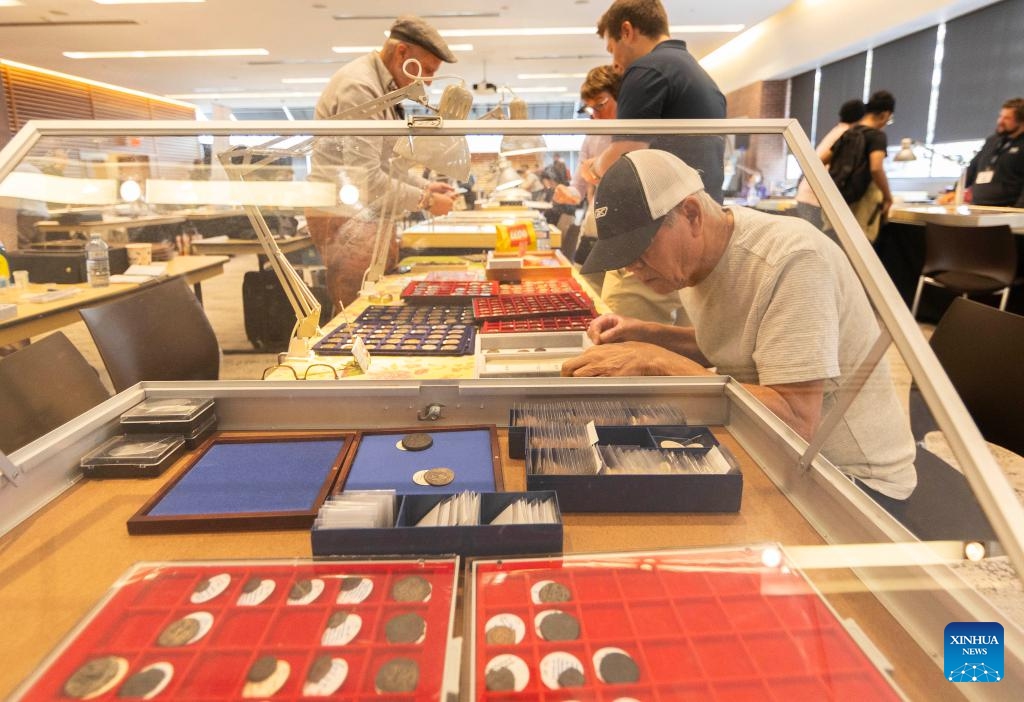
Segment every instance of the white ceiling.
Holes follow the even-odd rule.
[[[427,16],[437,28],[592,26],[611,0],[439,0],[435,3],[385,0],[369,3],[334,0],[210,0],[194,4],[103,5],[87,0],[21,0],[22,6],[0,8],[0,57],[109,83],[163,95],[203,93],[264,92],[318,93],[323,84],[285,84],[282,79],[327,77],[351,57],[331,52],[332,45],[380,45],[393,18],[405,11]],[[597,34],[568,37],[484,38],[451,39],[449,43],[473,43],[472,53],[459,53],[459,63],[442,68],[443,74],[456,74],[471,84],[482,80],[511,87],[565,86],[564,94],[523,93],[529,100],[576,99],[581,78],[523,80],[516,77],[524,73],[580,73],[610,60]],[[756,24],[790,4],[791,0],[720,0],[716,2],[664,1],[672,24]],[[61,55],[66,51],[201,49],[206,48],[264,48],[269,56],[246,57],[72,60]],[[680,35],[699,58],[736,35],[723,33],[693,34]],[[312,106],[315,96],[249,100],[221,99],[217,101],[230,106]],[[438,15],[455,12],[494,13],[489,17],[462,18]],[[208,109],[210,100],[190,100]]]

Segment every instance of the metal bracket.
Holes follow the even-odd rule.
[[[440,419],[445,405],[440,403],[431,403],[421,408],[417,415],[417,419],[421,421],[436,421]]]
[[[16,465],[0,450],[0,475],[7,479],[12,485],[17,486],[18,484],[18,479],[20,475],[20,471]]]

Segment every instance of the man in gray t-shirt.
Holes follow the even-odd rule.
[[[708,365],[736,380],[807,440],[836,402],[836,390],[864,359],[881,331],[865,292],[841,249],[803,220],[779,217],[740,207],[724,208],[705,193],[699,174],[672,154],[654,149],[629,152],[608,171],[594,197],[599,239],[583,268],[583,273],[625,267],[658,293],[679,290],[694,327],[678,328],[604,314],[587,331],[596,345],[563,365],[562,373],[569,376],[709,374]],[[890,498],[907,499],[916,485],[915,448],[908,422],[895,395],[886,361],[879,363],[823,447],[823,454],[840,469]]]

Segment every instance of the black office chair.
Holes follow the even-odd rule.
[[[964,299],[956,299],[940,320],[930,340],[930,344],[939,361],[985,439],[1024,456],[1024,367],[1024,317]],[[937,427],[916,387],[911,389],[910,402],[912,429],[917,440]]]
[[[80,312],[98,348],[116,390],[120,391],[142,380],[215,380],[219,377],[220,349],[214,332],[203,309],[184,278],[176,277],[141,289],[137,292],[94,307],[83,308]]]
[[[1016,277],[1017,255],[1015,236],[1008,225],[984,227],[964,227],[925,223],[925,260],[918,282],[911,309],[912,314],[916,315],[925,284],[941,287],[963,297],[973,294],[1001,294],[999,310],[1005,310],[1011,287],[1022,282]]]
[[[7,453],[18,449],[104,401],[110,396],[95,370],[62,332],[56,332],[0,359],[0,450]]]

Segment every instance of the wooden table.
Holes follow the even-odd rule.
[[[105,287],[94,288],[85,283],[75,284],[30,284],[24,291],[11,288],[5,289],[0,296],[0,302],[18,303],[18,315],[0,322],[0,346],[52,331],[81,320],[78,311],[82,307],[129,294],[140,287],[140,283],[113,283]],[[202,300],[200,282],[224,273],[224,265],[228,258],[224,256],[177,256],[167,263],[166,276],[182,276],[195,287],[197,297]],[[23,303],[17,301],[22,294],[68,289],[78,291],[75,295],[51,302],[41,303]]]
[[[0,607],[5,623],[0,629],[0,650],[5,658],[0,670],[0,697],[5,697],[38,666],[49,651],[73,628],[132,564],[140,561],[271,558],[310,558],[311,550],[309,530],[191,535],[128,536],[125,521],[187,463],[186,455],[160,478],[148,480],[82,481],[0,539]],[[742,511],[734,514],[565,514],[564,548],[566,553],[751,544],[776,541],[788,545],[817,545],[823,541],[726,429],[715,428],[716,437],[739,459],[745,480]],[[961,699],[955,685],[947,684],[940,671],[862,584],[848,571],[828,570],[807,573],[842,617],[853,617],[895,666],[895,679],[911,700]],[[515,492],[525,488],[524,463],[508,458],[506,432],[499,430],[504,489]]]
[[[191,241],[192,254],[221,255],[232,256],[254,254],[264,256],[266,255],[264,248],[257,239],[236,239],[225,237],[213,237]],[[286,254],[305,249],[313,246],[311,238],[308,234],[299,236],[280,238],[275,240],[281,251]]]
[[[42,233],[58,232],[63,233],[81,233],[87,236],[97,232],[102,233],[108,233],[113,230],[121,229],[125,230],[153,226],[184,223],[186,219],[185,215],[177,214],[158,215],[152,214],[129,217],[108,217],[101,220],[87,221],[71,224],[63,224],[54,220],[44,220],[35,224],[36,229]]]
[[[973,227],[1006,224],[1010,226],[1014,233],[1024,235],[1024,209],[1004,207],[966,205],[957,206],[951,205],[923,204],[919,205],[903,204],[892,206],[889,216],[890,222],[923,225],[929,222],[953,226]]]

